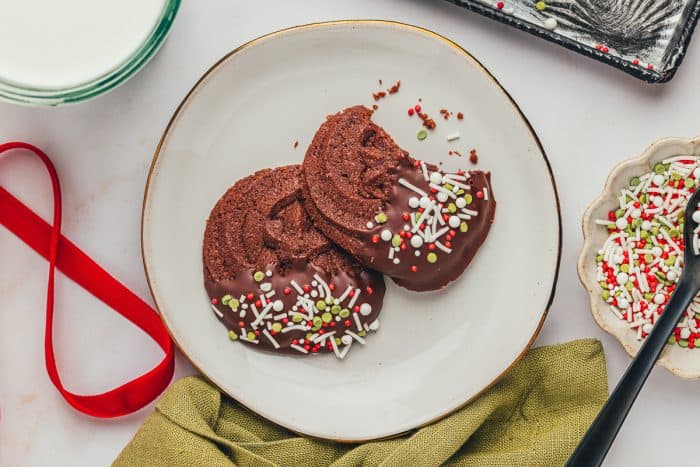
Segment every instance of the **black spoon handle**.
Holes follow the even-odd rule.
[[[663,312],[659,318],[634,359],[604,406],[582,439],[580,443],[566,464],[567,467],[592,467],[601,465],[620,428],[659,356],[681,317],[694,298],[700,287],[689,278],[682,277]]]

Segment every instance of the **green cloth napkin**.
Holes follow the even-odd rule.
[[[588,339],[533,349],[499,382],[470,404],[436,423],[394,439],[349,445],[305,438],[262,419],[219,392],[215,387],[198,377],[186,377],[173,384],[158,403],[156,409],[115,461],[113,466],[327,466],[436,466],[441,464],[467,466],[558,466],[564,463],[607,397],[607,379],[604,353],[600,341]]]

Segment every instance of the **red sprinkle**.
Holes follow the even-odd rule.
[[[328,284],[328,286],[330,291],[334,291],[335,289],[335,284],[332,283]]]
[[[248,293],[246,297],[249,301],[254,299],[254,294],[252,293]]]
[[[635,65],[639,65],[639,60],[637,59],[635,59],[631,62]]]
[[[416,272],[418,271],[418,267],[416,265],[412,265],[414,266],[411,266],[411,271],[415,273]]]
[[[287,287],[285,287],[283,291],[283,292],[285,295],[289,295],[291,292],[291,288]]]
[[[484,195],[482,191],[478,191],[476,194],[477,198],[482,199],[483,199]]]
[[[358,313],[360,311],[360,307],[359,305],[355,305],[353,308],[353,312]]]
[[[355,294],[354,290],[350,290],[348,293],[349,298],[350,297],[353,297]]]
[[[402,215],[402,219],[405,221],[409,221],[410,217],[408,213],[403,213]]]
[[[306,284],[302,286],[302,288],[304,292],[309,293],[311,289],[310,285]]]
[[[654,68],[655,67],[651,64],[648,64],[647,68],[650,70],[653,70]]]
[[[373,288],[368,286],[367,288],[366,286],[366,292],[371,295],[373,292]]]
[[[496,5],[499,10],[504,8],[504,2],[498,2],[497,5]]]
[[[243,321],[239,321],[238,326],[241,328],[245,327],[245,323]]]
[[[417,112],[420,112],[422,108],[421,107],[419,104],[417,104],[414,106],[414,110]]]
[[[211,299],[211,303],[214,305],[217,305],[218,303],[217,297],[216,299],[215,297]]]
[[[380,240],[380,236],[376,234],[372,236],[372,242],[376,244],[377,242],[378,244]]]
[[[255,306],[259,308],[262,307],[262,303],[261,300],[256,300],[255,302]]]
[[[408,110],[408,114],[409,116],[413,116],[415,112],[413,108],[409,108]]]

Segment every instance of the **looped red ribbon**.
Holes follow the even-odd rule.
[[[49,267],[46,306],[45,345],[45,362],[49,378],[66,401],[77,410],[94,417],[107,418],[117,417],[134,412],[154,400],[169,384],[174,372],[174,349],[169,335],[158,315],[152,308],[103,269],[69,240],[61,234],[61,195],[58,175],[48,156],[35,146],[22,142],[12,142],[0,145],[0,155],[11,150],[20,149],[29,151],[42,160],[50,176],[53,190],[53,226],[49,224],[0,185],[0,223],[48,261]],[[141,329],[161,347],[165,354],[161,362],[151,370],[116,388],[98,395],[81,395],[70,392],[64,387],[56,366],[53,343],[54,293],[54,283],[56,267],[72,280]]]

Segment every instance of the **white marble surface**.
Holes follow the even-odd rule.
[[[697,77],[700,72],[700,44],[692,46],[677,76],[669,85],[646,85],[613,69],[437,0],[323,0],[246,2],[229,0],[185,1],[171,36],[161,53],[141,74],[113,93],[88,103],[57,109],[25,108],[0,103],[0,141],[23,139],[39,145],[52,155],[62,179],[64,200],[64,232],[131,289],[148,299],[139,246],[140,210],[145,180],[154,148],[173,110],[201,73],[226,52],[263,33],[298,24],[331,19],[364,18],[390,19],[421,25],[453,39],[476,55],[512,94],[535,127],[550,158],[559,185],[564,223],[564,249],[557,295],[537,345],[593,336],[602,339],[607,355],[611,385],[617,380],[630,360],[619,345],[593,323],[586,296],[576,277],[575,262],[581,242],[580,218],[588,202],[600,192],[607,172],[622,158],[636,154],[655,139],[668,135],[689,137],[699,134]],[[146,417],[152,407],[120,420],[102,421],[79,415],[65,404],[49,382],[43,366],[43,309],[46,263],[5,230],[0,227],[0,466],[109,465]],[[102,391],[151,367],[160,357],[159,350],[135,329],[68,281],[58,276],[56,338],[59,365],[68,387],[78,392]],[[695,445],[698,383],[682,381],[660,368],[652,374],[609,456],[607,465],[692,465],[693,451],[680,446]],[[0,182],[44,216],[49,216],[49,191],[46,177],[39,163],[25,156],[0,160]],[[194,370],[179,356],[176,378]]]

